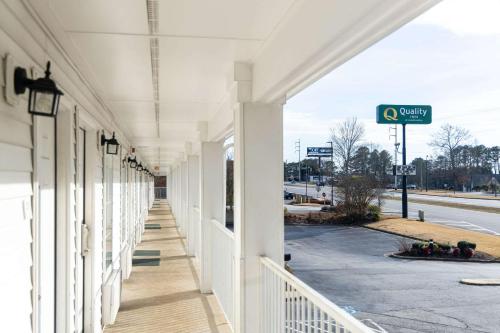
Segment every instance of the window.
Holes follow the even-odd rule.
[[[224,155],[225,159],[224,170],[225,192],[225,224],[229,229],[233,229],[234,221],[234,137],[232,136],[225,140],[224,145]]]

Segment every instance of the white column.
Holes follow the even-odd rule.
[[[280,265],[284,265],[284,233],[283,202],[283,101],[268,104],[252,103],[247,100],[248,94],[240,89],[246,90],[248,86],[246,80],[241,88],[237,86],[240,103],[236,104],[234,116],[235,146],[234,192],[235,206],[235,221],[234,225],[235,247],[235,332],[260,332],[260,313],[262,305],[259,300],[260,292],[260,256],[267,256]]]
[[[188,192],[188,182],[187,165],[187,161],[183,161],[180,165],[180,202],[179,221],[181,226],[180,231],[181,235],[185,237],[187,234],[187,218]]]
[[[224,217],[223,196],[223,191],[224,187],[223,180],[223,164],[224,160],[223,153],[223,146],[221,142],[203,142],[201,148],[201,163],[200,174],[201,196],[200,208],[201,210],[201,236],[200,271],[200,288],[201,292],[206,293],[211,292],[212,285],[211,262],[211,253],[212,249],[211,236],[211,220],[214,219],[222,223]]]
[[[195,215],[195,207],[199,207],[200,196],[199,181],[199,157],[196,155],[189,155],[188,158],[188,228],[187,232],[188,236],[187,243],[187,254],[190,256],[194,256],[195,252],[195,247],[196,241],[195,237],[199,234],[199,230],[197,231],[194,229],[200,227],[196,224],[197,218]]]

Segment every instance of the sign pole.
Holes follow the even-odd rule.
[[[408,218],[408,206],[407,185],[407,177],[406,172],[404,172],[402,178],[402,217],[404,218]],[[406,166],[406,124],[402,124],[403,130],[402,128],[403,132],[402,145],[403,145],[402,152],[402,160],[403,158],[402,164]]]
[[[321,168],[321,158],[319,155],[318,160],[318,171],[319,169],[318,183],[321,183],[322,179]]]

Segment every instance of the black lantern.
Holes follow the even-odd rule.
[[[119,142],[115,139],[115,135],[114,131],[111,139],[106,139],[104,134],[101,134],[101,146],[103,146],[107,144],[106,150],[107,154],[117,155],[118,153]]]
[[[50,69],[50,62],[49,60],[45,73],[45,77],[34,80],[28,78],[27,75],[26,69],[20,67],[16,67],[14,73],[14,89],[16,94],[24,94],[27,87],[29,90],[29,95],[28,112],[32,114],[44,116],[55,117],[57,113],[59,105],[60,96],[64,95],[63,92],[58,89],[54,81],[50,77],[51,74]]]
[[[144,168],[143,167],[141,163],[138,164],[136,169],[138,170],[136,171],[143,171]]]
[[[133,158],[129,157],[128,160],[129,164],[130,162],[130,167],[132,168],[136,168],[137,166],[137,162],[136,157]]]

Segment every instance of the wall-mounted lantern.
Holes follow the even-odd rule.
[[[108,154],[117,155],[118,153],[119,144],[115,137],[115,134],[114,131],[111,139],[106,139],[104,134],[101,134],[101,146],[103,146],[107,144],[106,149],[106,153]]]
[[[136,168],[137,166],[137,161],[135,156],[134,158],[128,157],[128,161],[130,165],[131,168]]]
[[[58,110],[60,96],[64,95],[63,92],[58,89],[54,81],[50,77],[51,74],[50,69],[50,62],[49,60],[45,73],[45,77],[33,80],[28,78],[26,69],[20,67],[16,67],[14,73],[14,90],[16,94],[24,94],[27,88],[29,92],[28,112],[32,114],[43,116],[55,117]]]

